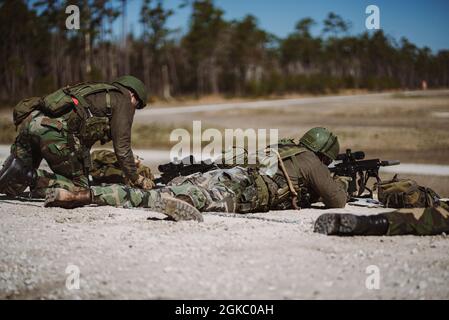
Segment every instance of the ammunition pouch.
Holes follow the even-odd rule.
[[[109,117],[89,117],[81,124],[80,129],[78,136],[85,147],[90,148],[95,142],[100,141],[102,145],[111,140],[111,135],[109,121]]]
[[[251,182],[250,185],[243,189],[238,202],[237,212],[241,213],[260,212],[265,212],[269,210],[269,193],[268,188],[261,175],[257,173],[257,170],[252,169],[248,169],[248,174]]]

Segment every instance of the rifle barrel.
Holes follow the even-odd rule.
[[[398,160],[385,160],[387,161],[382,161],[381,164],[381,166],[388,166],[399,165],[400,163],[400,161]]]

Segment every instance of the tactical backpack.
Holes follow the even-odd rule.
[[[109,150],[96,150],[91,153],[92,165],[90,169],[90,174],[95,184],[107,183],[109,184],[111,183],[128,184],[128,181],[126,181],[125,175],[122,170],[115,154],[115,153]],[[150,168],[140,163],[138,157],[136,157],[138,164],[136,165],[138,174],[150,179],[154,181],[154,177],[152,173]]]
[[[27,98],[23,99],[17,103],[13,110],[13,121],[16,128],[35,110],[39,108],[42,103],[42,98],[38,97],[30,97],[32,98]]]
[[[29,114],[35,110],[40,110],[49,117],[59,117],[73,110],[81,115],[80,116],[85,119],[90,117],[89,105],[86,100],[85,97],[89,95],[101,92],[106,92],[106,99],[105,103],[107,108],[111,109],[109,91],[120,91],[117,87],[113,85],[104,83],[96,83],[86,82],[62,88],[42,98],[38,97],[27,98],[22,100],[14,107],[13,116],[14,123],[17,127]]]
[[[420,208],[431,207],[439,203],[440,196],[432,189],[418,185],[416,181],[409,179],[398,179],[396,174],[393,179],[389,181],[384,181],[375,185],[378,191],[378,199],[386,208]]]
[[[101,92],[106,92],[106,106],[110,109],[110,97],[108,93],[110,91],[119,91],[119,89],[113,85],[104,83],[100,83],[86,82],[62,88],[48,95],[43,98],[43,103],[40,108],[45,114],[51,117],[58,117],[71,111],[75,108],[76,112],[89,112],[89,110],[81,110],[84,109],[89,109],[89,105],[85,99],[86,96]]]

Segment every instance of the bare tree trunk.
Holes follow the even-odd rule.
[[[211,89],[213,94],[217,94],[219,93],[218,82],[217,70],[215,62],[215,57],[212,57],[210,60],[210,81]]]
[[[127,0],[122,0],[122,15],[123,13],[122,20],[122,35],[123,37],[122,42],[123,40],[122,45],[124,61],[124,68],[123,70],[124,74],[129,74],[129,68],[130,70],[129,61],[129,56],[127,36]]]
[[[167,58],[169,65],[170,76],[172,91],[174,91],[175,96],[176,95],[178,88],[178,84],[179,82],[176,69],[176,64],[174,60],[173,55],[169,53],[167,56]]]
[[[172,98],[170,92],[170,85],[169,80],[168,67],[167,65],[163,65],[161,69],[162,78],[163,90],[163,95],[164,99],[169,100],[173,99]]]
[[[85,35],[85,76],[86,78],[90,78],[91,72],[92,71],[91,66],[91,37],[90,32],[87,32]]]
[[[148,49],[144,44],[142,51],[142,58],[144,78],[144,82],[147,87],[150,86],[151,80],[150,71],[151,61],[151,57],[148,51]]]
[[[197,75],[197,94],[198,96],[202,95],[203,91],[203,86],[202,65],[204,63],[200,62],[198,66],[196,71]]]

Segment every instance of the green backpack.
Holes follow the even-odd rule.
[[[103,150],[96,150],[91,153],[92,166],[90,169],[90,174],[92,177],[94,184],[98,185],[104,183],[112,184],[110,183],[128,184],[128,183],[122,170],[115,154],[113,151],[107,150],[101,149]],[[140,157],[135,156],[136,162],[137,173],[154,181],[154,177],[152,173],[150,168],[141,163]]]
[[[42,103],[42,99],[39,97],[32,97],[30,98],[23,99],[14,107],[13,112],[13,121],[16,128],[35,110],[39,108]]]
[[[85,121],[89,117],[89,105],[85,99],[86,96],[101,92],[106,92],[106,106],[111,109],[109,91],[120,91],[117,87],[111,84],[101,83],[86,82],[62,88],[42,98],[38,97],[34,97],[21,100],[14,108],[13,115],[14,124],[17,126],[35,110],[40,110],[46,115],[50,117],[59,117],[75,109]]]
[[[81,109],[81,112],[88,112],[84,109],[89,108],[89,105],[85,99],[86,96],[100,92],[119,91],[119,89],[113,85],[104,83],[93,83],[88,82],[62,88],[48,95],[43,98],[43,103],[40,108],[45,114],[51,117],[58,117],[72,110],[75,105],[77,111]],[[106,104],[110,109],[110,97],[108,93],[106,96]]]
[[[431,207],[439,203],[440,196],[435,191],[430,188],[418,185],[416,181],[409,179],[398,179],[396,174],[393,179],[389,181],[384,181],[375,185],[378,191],[378,200],[388,208],[420,208]]]

